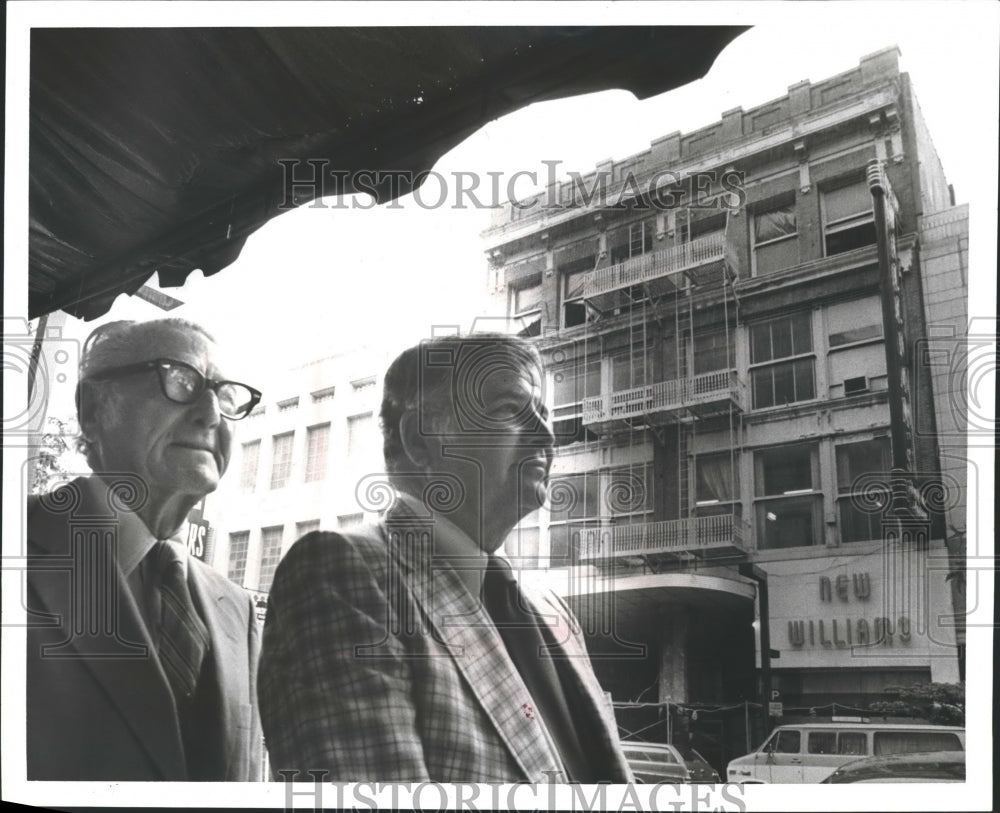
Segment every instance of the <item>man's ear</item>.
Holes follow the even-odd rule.
[[[75,393],[75,400],[78,422],[82,434],[86,437],[91,437],[91,430],[97,426],[97,415],[99,414],[100,406],[98,395],[93,385],[86,381],[79,381]]]
[[[407,457],[415,467],[423,469],[430,465],[436,454],[440,445],[438,437],[423,431],[417,410],[406,410],[400,420],[400,440]]]
[[[78,422],[82,436],[92,442],[102,434],[102,429],[108,422],[116,408],[106,392],[101,391],[99,387],[88,381],[80,381],[77,386],[75,395]]]

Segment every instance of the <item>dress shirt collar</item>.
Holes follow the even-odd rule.
[[[488,562],[488,555],[480,548],[478,543],[456,525],[445,517],[429,508],[418,498],[405,492],[397,490],[397,501],[419,516],[424,516],[428,513],[432,514],[434,519],[434,557],[444,559],[456,572],[472,596],[480,596],[483,574]]]
[[[158,540],[150,531],[138,514],[127,511],[119,511],[117,515],[118,521],[118,538],[117,559],[120,570],[126,578],[130,577]],[[188,523],[186,521],[168,540],[177,550],[183,564],[185,577],[188,569],[186,540]],[[93,497],[102,505],[110,505],[107,499],[108,485],[102,478],[95,476],[87,479],[93,491]]]

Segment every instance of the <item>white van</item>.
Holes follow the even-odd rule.
[[[869,756],[936,751],[964,751],[964,728],[948,726],[884,723],[871,724],[865,723],[818,722],[806,724],[779,726],[756,751],[733,760],[727,765],[727,781],[733,783],[820,783],[838,767],[848,762]]]

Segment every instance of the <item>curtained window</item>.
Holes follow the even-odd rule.
[[[696,479],[695,516],[709,516],[739,513],[739,482],[738,473],[739,459],[738,455],[725,452],[697,456],[695,463]]]
[[[754,248],[754,275],[759,276],[797,265],[799,261],[799,248],[794,200],[782,205],[755,214],[753,226]]]

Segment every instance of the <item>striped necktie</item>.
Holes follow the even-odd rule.
[[[159,577],[160,619],[158,653],[177,702],[190,701],[194,694],[204,658],[210,646],[208,629],[198,616],[187,583],[182,559],[172,544],[167,541],[159,541],[155,553]]]

